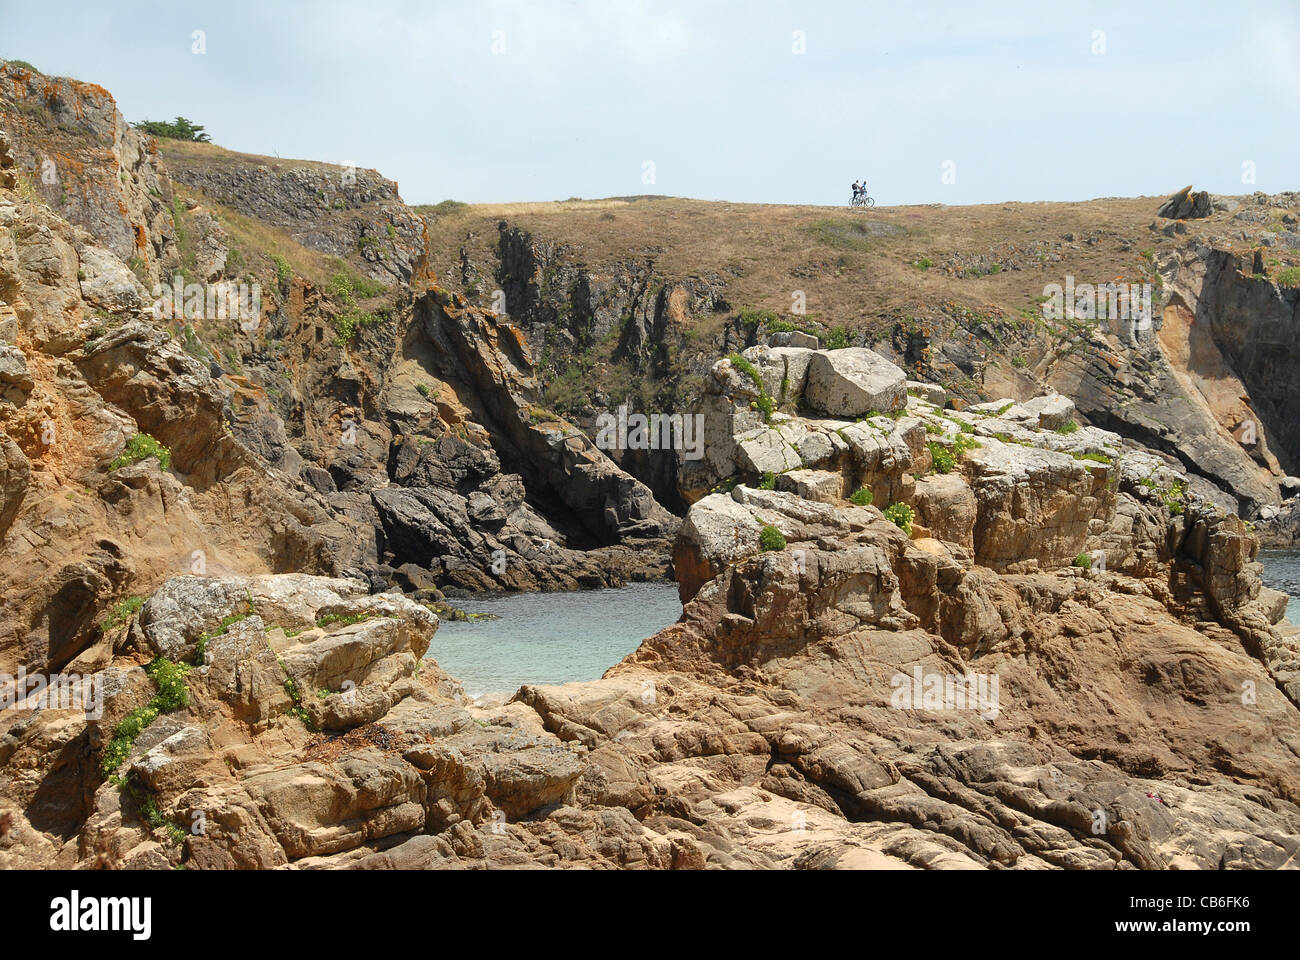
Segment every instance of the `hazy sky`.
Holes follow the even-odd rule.
[[[1222,193],[1300,189],[1300,8],[1298,2],[983,2],[854,3],[829,0],[367,0],[363,2],[41,2],[0,0],[0,55],[108,87],[131,121],[188,116],[233,150],[372,166],[399,182],[407,202],[535,200],[651,193],[753,202],[839,203],[856,177],[866,176],[879,203],[968,203],[1168,193],[1188,183]],[[1243,184],[1243,163],[1254,163],[1257,183]],[[201,29],[207,52],[193,52]]]

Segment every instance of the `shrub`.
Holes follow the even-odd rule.
[[[1186,485],[1180,481],[1174,481],[1169,490],[1162,493],[1162,498],[1169,511],[1171,516],[1179,516],[1185,512],[1185,503]]]
[[[163,713],[183,708],[188,705],[188,692],[184,682],[189,670],[189,666],[158,657],[145,667],[146,673],[156,686],[158,690],[148,704],[132,711],[119,722],[101,760],[101,773],[106,778],[111,778],[130,753],[132,747],[139,734]]]
[[[738,353],[733,352],[726,357],[735,368],[750,378],[759,392],[759,398],[751,404],[751,408],[760,411],[763,415],[765,422],[770,422],[770,418],[776,407],[776,401],[765,390],[761,376],[753,364]]]
[[[1287,287],[1300,287],[1300,267],[1291,267],[1280,271],[1277,273],[1277,281],[1279,285]]]
[[[847,330],[843,326],[838,326],[829,329],[825,339],[825,348],[833,350],[847,348],[849,345],[849,335]]]
[[[1087,570],[1091,569],[1093,565],[1093,560],[1090,554],[1081,551],[1076,557],[1073,562],[1073,566]]]
[[[1079,425],[1074,419],[1069,419],[1054,431],[1059,434],[1066,435],[1073,434],[1079,430]]]
[[[1104,454],[1091,453],[1072,453],[1073,458],[1078,461],[1083,461],[1094,462],[1110,466],[1113,462],[1112,458]]]
[[[1023,369],[1027,367],[1027,359],[1023,356],[1017,356],[1011,359],[1012,366],[1017,369]]]
[[[799,328],[789,321],[784,320],[773,310],[745,307],[738,312],[738,318],[743,325],[751,327],[763,326],[771,332],[791,332]]]
[[[458,213],[468,208],[467,203],[448,199],[441,202],[428,208],[429,212],[438,215],[446,215]]]
[[[787,542],[785,538],[775,526],[767,524],[761,530],[759,539],[761,550],[765,552],[783,550],[786,546]]]
[[[112,461],[109,467],[110,471],[116,470],[127,465],[152,457],[157,457],[161,469],[165,471],[170,469],[171,457],[169,449],[147,433],[139,433],[130,438],[127,442],[122,453]]]
[[[912,262],[912,265],[916,268],[926,272],[933,264],[931,259],[923,256]]]
[[[851,503],[857,506],[867,506],[871,504],[873,500],[873,495],[871,489],[862,487],[853,492],[849,499]]]
[[[396,615],[373,609],[366,609],[353,614],[327,614],[318,618],[316,622],[317,626],[322,628],[330,625],[337,624],[343,626],[348,626],[376,617],[396,617]]]
[[[173,122],[144,120],[134,126],[152,136],[194,142],[211,142],[211,137],[205,132],[202,125],[195,124],[183,117],[178,116]]]
[[[910,537],[912,532],[912,523],[914,519],[914,511],[909,505],[900,502],[891,505],[885,509],[884,516]]]
[[[956,465],[956,459],[951,451],[942,444],[932,441],[927,443],[932,459],[932,464],[935,471],[941,474],[949,474]]]
[[[416,384],[416,390],[424,397],[429,397],[430,393],[430,387],[424,383]]]
[[[286,286],[292,278],[293,272],[291,265],[284,257],[273,254],[271,258],[276,268],[278,285],[282,287]]]
[[[145,602],[145,598],[141,596],[134,596],[125,599],[117,604],[106,618],[100,624],[100,629],[105,632],[127,623],[135,614]]]
[[[759,489],[764,490],[775,490],[776,482],[776,477],[774,473],[770,472],[764,472],[759,485]]]
[[[344,311],[336,317],[334,323],[336,331],[334,342],[336,346],[344,346],[352,340],[360,329],[379,324],[385,319],[385,315],[372,313],[352,308]]]
[[[190,669],[187,664],[174,662],[158,656],[146,668],[146,673],[157,684],[158,691],[150,703],[161,712],[171,712],[188,706],[188,693],[185,683],[185,678]]]
[[[970,450],[981,446],[979,442],[973,437],[973,428],[958,433],[954,438],[953,443],[953,453],[956,459],[961,459]]]

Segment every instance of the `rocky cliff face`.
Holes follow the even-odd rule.
[[[225,206],[286,232],[292,239],[310,249],[360,263],[369,277],[387,283],[417,283],[426,280],[424,222],[401,201],[397,184],[368,169],[302,161],[290,161],[236,154],[199,144],[163,143],[162,151],[170,177]]]
[[[507,703],[474,704],[425,654],[438,621],[424,606],[357,580],[291,575],[181,576],[167,580],[139,610],[104,623],[97,669],[98,711],[25,704],[3,714],[0,855],[5,865],[240,868],[737,867],[1091,868],[1274,868],[1293,864],[1300,847],[1300,792],[1287,743],[1300,734],[1300,648],[1276,629],[1286,597],[1260,586],[1254,538],[1241,521],[1198,494],[1178,463],[1094,427],[1072,427],[1070,402],[1058,397],[955,411],[926,383],[900,393],[903,375],[880,358],[806,354],[818,414],[782,415],[732,436],[739,481],[748,473],[746,446],[768,431],[797,451],[832,447],[821,461],[780,474],[780,491],[739,484],[695,502],[678,537],[675,558],[685,614],[596,682],[524,687]],[[398,447],[396,476],[445,469],[436,485],[466,484],[468,513],[491,466],[464,454],[425,460]],[[478,376],[503,378],[493,417],[530,389],[523,355],[499,326]],[[431,299],[408,334],[413,347],[495,319]],[[800,357],[755,347],[745,359],[760,382]],[[749,372],[727,358],[714,367],[720,398],[739,395]],[[890,415],[836,421],[861,393],[886,396]],[[870,490],[886,511],[844,494]]]
[[[175,238],[169,209],[170,193],[165,175],[161,173],[154,142],[128,125],[109,92],[97,86],[65,78],[47,77],[21,65],[0,61],[0,123],[9,133],[24,188],[47,203],[61,217],[85,229],[120,260],[133,266],[141,278],[156,282],[175,258]]]

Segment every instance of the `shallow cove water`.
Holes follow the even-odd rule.
[[[1263,567],[1262,579],[1265,585],[1287,593],[1291,598],[1287,611],[1287,618],[1291,623],[1300,625],[1300,550],[1260,550],[1258,558]]]
[[[523,684],[552,684],[595,679],[637,647],[641,641],[678,620],[682,610],[676,583],[655,583],[592,591],[504,594],[453,602],[469,613],[489,613],[500,619],[471,622],[442,621],[426,654],[461,683],[471,697],[490,693],[512,693]]]

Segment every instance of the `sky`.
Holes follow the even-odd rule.
[[[1300,3],[1295,0],[1068,2],[842,2],[838,0],[380,0],[360,2],[41,2],[0,0],[0,57],[27,60],[47,74],[71,76],[109,88],[128,120],[190,118],[230,150],[368,166],[397,181],[407,203],[502,202],[656,194],[742,202],[832,204],[846,202],[851,181],[864,176],[878,204],[985,203],[1168,194],[1187,184],[1226,195],[1300,188]]]

